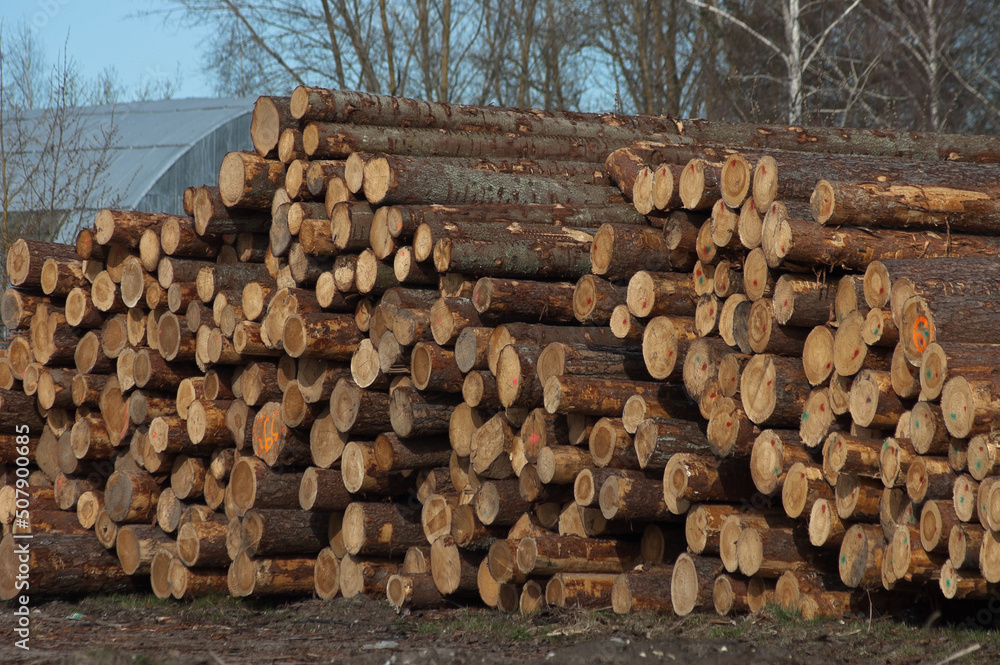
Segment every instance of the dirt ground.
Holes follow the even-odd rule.
[[[610,611],[548,610],[529,618],[474,606],[396,614],[387,603],[361,598],[347,600],[239,601],[226,597],[205,598],[188,603],[162,602],[147,594],[88,598],[78,602],[53,601],[31,608],[30,652],[15,648],[15,606],[0,606],[0,663],[213,665],[324,663],[350,662],[355,665],[501,664],[535,662],[572,665],[663,663],[682,665],[746,665],[760,663],[927,665],[1000,662],[1000,634],[995,626],[986,605],[915,606],[896,616],[859,616],[848,621],[805,621],[772,609],[754,617],[723,618],[709,613],[680,618],[647,614],[619,617]],[[979,624],[970,628],[968,621],[978,616]]]

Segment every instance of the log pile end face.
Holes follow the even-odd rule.
[[[5,257],[12,288],[0,298],[0,315],[14,337],[0,367],[0,430],[9,431],[13,413],[30,415],[44,431],[31,455],[39,475],[55,482],[52,507],[72,508],[97,534],[61,534],[97,546],[86,572],[59,578],[81,593],[148,574],[156,596],[186,598],[226,587],[234,596],[292,593],[387,595],[397,607],[435,606],[449,594],[477,593],[488,604],[530,614],[549,604],[611,603],[614,610],[757,612],[770,596],[805,614],[843,614],[858,597],[847,590],[882,585],[901,594],[937,579],[944,597],[982,597],[1000,577],[1000,493],[992,420],[1000,399],[989,365],[968,350],[972,313],[963,289],[996,281],[988,265],[928,263],[935,254],[996,256],[996,241],[981,233],[995,199],[993,175],[972,164],[816,153],[862,135],[795,129],[762,139],[753,132],[720,149],[743,129],[691,123],[683,146],[633,140],[674,128],[650,119],[452,106],[300,86],[290,98],[261,97],[250,128],[255,152],[229,152],[220,163],[219,187],[188,187],[184,217],[103,209],[71,246],[19,239]],[[809,546],[766,510],[738,506],[755,491],[781,500],[788,519],[809,527]],[[323,518],[318,543],[291,542],[298,519],[273,520],[268,512],[300,509]],[[642,555],[651,566],[617,576],[637,545],[636,514],[659,516],[643,531]],[[0,545],[0,597],[10,598],[14,568],[9,535]],[[400,569],[397,542],[420,543],[421,570]],[[788,573],[771,592],[777,572],[790,566],[829,576],[825,589]],[[115,471],[102,486],[77,475],[98,462]],[[685,543],[697,555],[676,556],[677,517],[686,513]],[[963,137],[932,137],[957,146],[936,156],[970,153]],[[417,486],[422,522],[399,498]],[[802,546],[838,552],[834,564]],[[176,548],[149,549],[176,532]]]

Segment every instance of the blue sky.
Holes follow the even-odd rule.
[[[53,63],[64,46],[78,65],[85,79],[94,80],[107,66],[114,66],[127,95],[137,88],[164,77],[180,81],[180,87],[174,98],[214,96],[210,82],[202,72],[203,51],[201,45],[213,37],[210,29],[199,27],[181,27],[176,19],[164,23],[162,12],[170,6],[162,0],[0,0],[0,18],[8,28],[15,28],[22,20],[32,26],[37,41],[48,63]]]

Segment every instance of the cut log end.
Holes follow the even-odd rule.
[[[816,185],[810,197],[810,208],[814,220],[820,224],[826,224],[828,220],[832,217],[835,206],[835,198],[834,189],[828,180],[821,180]]]

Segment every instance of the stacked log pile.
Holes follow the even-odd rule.
[[[6,257],[10,285],[0,305],[11,340],[1,367],[0,598],[16,596],[16,544],[30,531],[32,597],[149,587],[159,597],[369,594],[414,609],[472,597],[507,611],[533,612],[547,605],[636,610],[750,612],[772,601],[807,615],[839,616],[866,605],[872,588],[910,599],[936,583],[946,598],[986,598],[1000,579],[1000,500],[995,501],[1000,347],[989,342],[998,277],[998,140],[981,137],[882,135],[856,130],[811,130],[448,105],[301,87],[291,97],[258,99],[251,132],[256,152],[227,154],[217,187],[189,187],[183,216],[104,210],[72,247],[19,239]]]

